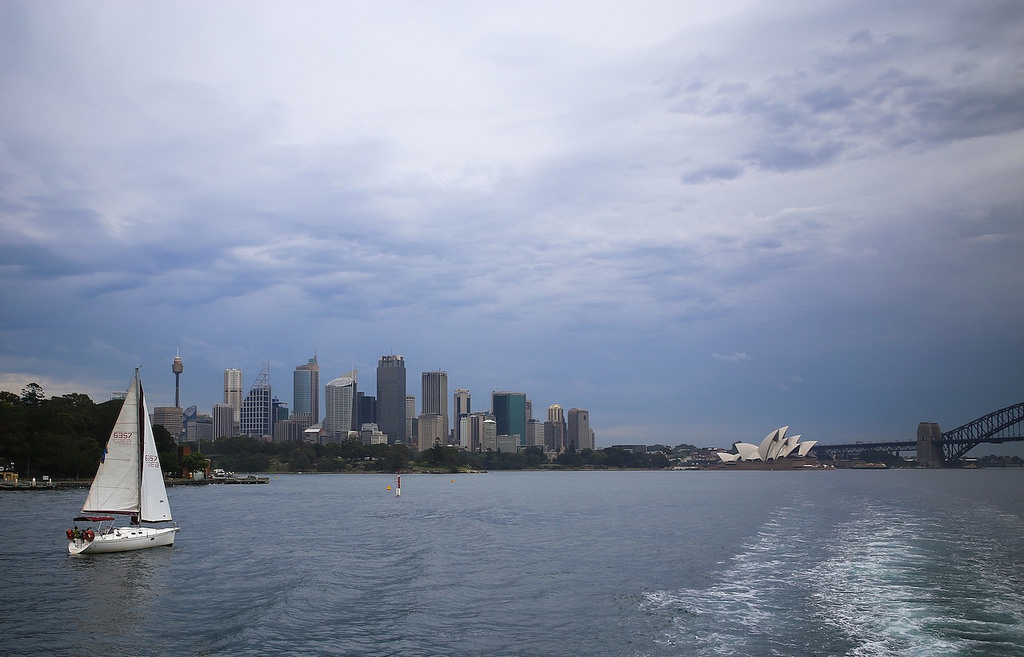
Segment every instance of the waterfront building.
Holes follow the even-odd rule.
[[[764,462],[784,459],[791,456],[804,458],[817,441],[800,441],[801,435],[786,437],[789,426],[785,426],[771,432],[763,439],[759,445],[743,442],[734,443],[735,453],[721,452],[716,453],[723,462],[729,463],[741,461],[760,461]]]
[[[407,427],[406,382],[406,370],[403,355],[385,355],[379,359],[377,369],[377,422],[381,431],[388,435],[388,444],[406,443],[411,428]]]
[[[568,421],[567,442],[569,447],[580,451],[584,449],[594,449],[594,437],[589,422],[589,411],[577,408],[571,408],[568,413]]]
[[[352,370],[344,375],[329,382],[325,388],[326,414],[324,425],[326,440],[332,442],[341,442],[347,439],[350,431],[356,426],[357,414],[356,400],[357,370]]]
[[[318,423],[320,419],[320,397],[319,368],[316,355],[305,364],[296,366],[293,375],[293,398],[292,415],[308,415],[312,423]]]
[[[422,384],[421,415],[441,415],[443,425],[441,429],[441,445],[447,445],[449,437],[448,394],[447,372],[440,371],[422,372]],[[438,433],[432,429],[431,433]],[[422,432],[422,425],[419,430]]]
[[[237,426],[240,422],[240,415],[243,398],[243,370],[232,368],[224,369],[224,394],[223,403],[229,405],[233,408],[234,416],[234,421]]]
[[[518,436],[518,446],[525,446],[526,432],[526,393],[510,392],[500,392],[494,391],[492,395],[492,410],[497,426],[497,435]]]
[[[223,403],[214,405],[212,411],[212,433],[213,439],[224,437],[232,437],[236,435],[237,429],[237,424],[234,418],[234,408],[229,404]]]

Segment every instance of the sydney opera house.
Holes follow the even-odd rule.
[[[789,465],[798,465],[795,461],[801,461],[800,466],[817,441],[800,441],[801,435],[786,436],[789,427],[785,426],[771,432],[757,445],[750,443],[740,442],[734,443],[735,453],[718,452],[718,457],[726,464],[737,463],[741,462],[751,464],[767,465],[771,462],[781,466],[784,462]]]

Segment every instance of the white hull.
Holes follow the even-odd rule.
[[[130,551],[154,547],[169,546],[173,544],[178,527],[159,528],[137,527],[115,527],[108,533],[96,535],[92,542],[84,539],[74,539],[69,541],[68,550],[70,554],[92,554]]]

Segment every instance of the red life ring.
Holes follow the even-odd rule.
[[[71,528],[66,530],[66,535],[69,541],[74,539],[74,532]]]
[[[86,541],[93,541],[95,537],[95,534],[92,529],[87,529],[84,533],[84,537]]]

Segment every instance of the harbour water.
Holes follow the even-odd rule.
[[[401,498],[387,490],[394,477],[382,475],[280,475],[264,486],[173,487],[167,492],[180,530],[174,547],[91,557],[68,557],[64,533],[84,498],[85,490],[0,493],[1,652],[6,655],[653,655],[1024,655],[1024,470],[912,471],[723,472],[533,472],[460,475],[403,475]]]

